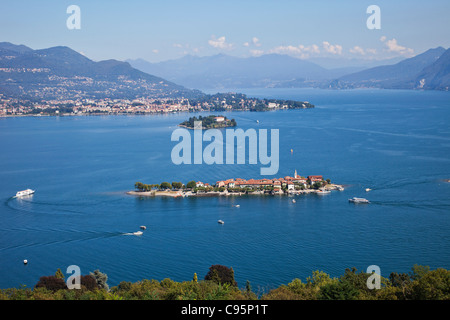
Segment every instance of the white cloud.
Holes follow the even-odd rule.
[[[404,47],[405,46],[401,46],[398,44],[396,39],[392,39],[387,41],[386,42],[386,46],[388,47],[389,51],[398,52],[402,54],[411,54],[415,51],[413,49]]]
[[[352,53],[356,54],[365,55],[366,53],[364,49],[358,46],[354,46],[354,47],[349,49],[349,52]]]
[[[318,46],[314,44],[310,46],[299,45],[297,46],[287,45],[289,46],[279,46],[269,50],[269,53],[286,54],[294,56],[303,59],[309,58],[312,54],[319,54],[320,50]]]
[[[257,37],[253,37],[252,40],[253,45],[257,47],[261,46],[261,43],[260,43],[258,38]]]
[[[365,49],[359,46],[354,46],[354,47],[349,49],[349,52],[353,54],[365,56],[368,55],[376,55],[377,51],[376,49],[370,48]]]
[[[219,37],[217,40],[214,35],[213,37],[212,35],[212,39],[209,40],[208,43],[211,46],[215,48],[224,49],[228,50],[232,49],[233,45],[229,43],[226,42],[226,40],[225,36]]]
[[[261,45],[261,44],[258,38],[257,37],[253,37],[251,41],[249,42],[247,42],[243,43],[243,46],[246,47],[254,46],[255,47],[260,47]]]
[[[250,53],[254,56],[260,56],[264,54],[264,51],[263,50],[253,49],[255,50],[250,50]]]
[[[299,55],[303,54],[303,52],[302,48],[299,47],[301,46],[295,46],[289,45],[287,46],[279,46],[269,50],[269,53],[285,54],[294,55]]]
[[[337,44],[335,45],[331,45],[329,42],[325,41],[322,44],[325,51],[332,54],[336,54],[341,55],[343,47],[342,46]]]
[[[399,45],[396,39],[394,38],[390,40],[389,40],[384,36],[380,37],[380,41],[384,42],[388,52],[399,53],[397,54],[403,55],[410,56],[414,54],[414,50],[411,48],[409,48]]]

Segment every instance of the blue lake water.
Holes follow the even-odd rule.
[[[317,269],[338,277],[350,266],[364,271],[369,265],[379,265],[382,276],[388,277],[390,272],[409,272],[414,263],[450,269],[450,184],[444,181],[450,178],[450,92],[432,92],[377,90],[333,91],[310,89],[250,89],[241,91],[251,96],[306,100],[316,105],[315,109],[268,112],[235,112],[221,113],[235,119],[241,129],[280,129],[280,169],[276,177],[292,176],[296,169],[300,175],[321,175],[347,187],[344,191],[323,196],[311,195],[297,196],[295,205],[288,197],[252,196],[212,198],[140,198],[124,194],[138,181],[149,183],[198,180],[210,183],[229,178],[260,178],[260,165],[174,165],[171,160],[171,134],[178,124],[193,115],[185,113],[149,116],[30,117],[0,118],[0,288],[17,287],[23,284],[32,287],[41,276],[54,274],[58,267],[64,272],[69,265],[78,265],[83,275],[98,269],[108,275],[110,287],[122,281],[138,281],[145,278],[161,280],[168,277],[177,281],[191,280],[195,272],[202,279],[212,264],[232,265],[239,287],[249,280],[255,290],[271,288],[298,278],[304,279]],[[13,199],[14,192],[27,188],[37,189],[31,198]],[[355,196],[367,197],[371,205],[351,205],[347,199]],[[148,227],[141,237],[126,234],[138,230],[142,224]],[[222,225],[217,223],[218,218],[226,222]],[[25,266],[22,262],[25,258],[30,262]]]

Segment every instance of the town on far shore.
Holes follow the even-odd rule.
[[[136,182],[134,191],[127,192],[127,194],[145,196],[165,196],[178,197],[201,196],[217,196],[248,195],[292,195],[309,193],[322,194],[330,193],[333,190],[344,191],[343,185],[333,184],[330,179],[324,179],[322,175],[310,175],[306,177],[300,176],[295,170],[294,177],[288,176],[281,178],[248,179],[236,178],[218,181],[214,184],[204,183],[200,181],[190,181],[186,184],[179,182],[163,182],[160,184],[145,184],[141,182]]]
[[[228,92],[230,93],[219,93],[211,95],[206,95],[200,98],[190,99],[183,97],[174,98],[170,97],[142,97],[131,99],[125,98],[121,99],[115,98],[90,98],[84,97],[69,99],[62,97],[51,99],[30,100],[8,97],[0,92],[0,117],[13,116],[52,116],[97,115],[124,115],[131,114],[135,115],[160,114],[166,114],[182,112],[225,111],[270,111],[284,109],[303,109],[314,108],[314,105],[306,101],[299,101],[275,99],[263,99],[247,97],[245,94]]]

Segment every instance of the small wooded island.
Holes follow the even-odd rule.
[[[218,116],[212,115],[205,117],[204,117],[200,115],[198,118],[194,116],[195,117],[190,117],[189,120],[183,122],[178,125],[189,129],[194,129],[195,127],[195,122],[200,121],[202,122],[202,128],[200,129],[212,129],[216,128],[235,127],[237,124],[234,118],[230,120],[223,116]]]

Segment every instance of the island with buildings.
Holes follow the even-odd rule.
[[[195,124],[197,122],[201,122],[201,129],[215,129],[220,128],[233,127],[237,126],[235,119],[228,119],[222,115],[218,116],[212,115],[204,117],[200,115],[198,118],[194,116],[189,118],[190,119],[179,124],[180,127],[191,129],[196,129]]]
[[[344,191],[344,186],[331,183],[331,179],[324,179],[322,175],[310,175],[306,177],[300,176],[295,170],[294,177],[288,176],[281,178],[248,179],[236,178],[218,181],[214,184],[204,183],[200,181],[190,181],[186,184],[179,182],[163,182],[159,184],[146,184],[139,182],[135,182],[135,190],[126,192],[128,194],[142,196],[166,196],[175,197],[206,196],[261,195],[284,195],[315,194],[327,194],[334,190]]]

